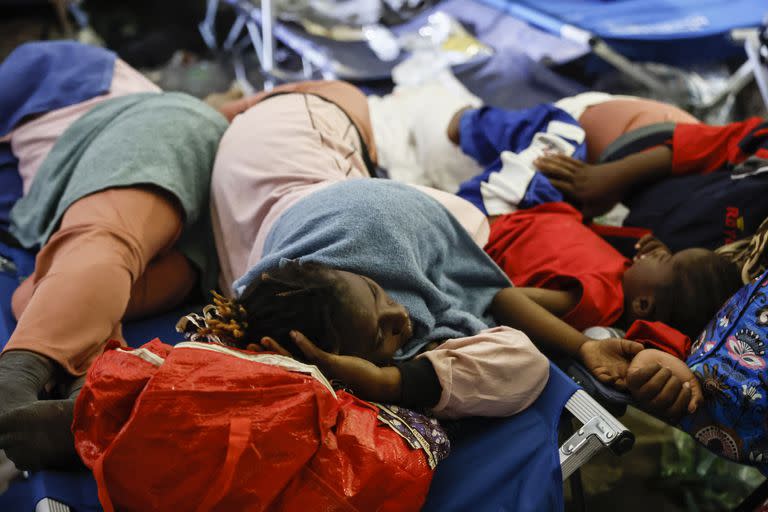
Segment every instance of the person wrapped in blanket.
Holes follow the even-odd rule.
[[[515,288],[482,249],[489,232],[486,216],[465,200],[437,189],[372,178],[377,158],[366,99],[358,89],[341,82],[306,82],[287,86],[225,106],[221,111],[234,120],[220,143],[212,179],[212,215],[222,271],[221,287],[232,299],[231,308],[240,312],[226,327],[236,346],[289,354],[318,365],[329,377],[338,379],[364,399],[427,410],[439,418],[510,415],[528,406],[538,395],[546,382],[548,363],[530,340],[549,353],[565,353],[583,361],[603,381],[621,384],[629,361],[643,346],[626,340],[593,341],[561,321]]]
[[[10,214],[10,232],[24,248],[37,251],[34,273],[23,281],[14,293],[11,306],[18,323],[0,357],[0,446],[20,469],[56,468],[78,463],[71,451],[72,438],[70,428],[46,428],[48,415],[68,415],[71,421],[72,401],[65,399],[76,394],[90,365],[110,339],[121,340],[121,320],[151,315],[182,303],[199,283],[205,291],[214,286],[219,275],[212,240],[208,202],[210,177],[217,145],[227,126],[226,118],[203,102],[183,94],[164,92],[109,51],[72,42],[42,42],[21,45],[0,64],[0,139],[16,159],[23,182],[23,197],[16,202]]]

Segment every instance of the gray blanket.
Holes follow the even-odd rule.
[[[190,96],[177,93],[142,93],[111,99],[101,103],[69,127],[59,139],[39,169],[28,194],[17,202],[11,212],[11,232],[25,247],[32,249],[41,247],[58,227],[62,216],[69,206],[82,197],[108,188],[150,184],[166,190],[177,198],[185,213],[185,224],[181,239],[177,245],[201,271],[201,284],[206,291],[216,286],[218,266],[210,225],[209,204],[210,178],[218,143],[228,125],[224,117],[202,102]]]
[[[286,211],[274,225],[266,241],[263,259],[234,284],[239,293],[263,272],[275,267],[284,259],[318,262],[339,269],[365,275],[379,283],[392,297],[408,309],[414,326],[414,339],[398,354],[399,358],[411,357],[427,343],[471,335],[495,324],[487,309],[498,290],[510,286],[509,280],[448,211],[435,200],[414,188],[400,183],[376,179],[355,179],[332,185],[301,200]]]

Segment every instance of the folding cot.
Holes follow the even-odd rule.
[[[401,26],[391,27],[392,38],[417,30],[432,12],[445,11],[472,28],[479,39],[501,48],[502,58],[489,58],[504,62],[504,67],[491,64],[493,80],[472,80],[479,75],[488,79],[488,72],[477,72],[486,64],[473,62],[454,70],[459,78],[469,69],[466,84],[476,94],[491,104],[507,108],[517,108],[558,99],[556,95],[548,97],[537,94],[537,88],[560,90],[559,98],[576,93],[579,86],[549,70],[543,63],[562,63],[591,52],[646,88],[655,96],[673,101],[688,101],[688,91],[676,91],[636,62],[645,61],[681,66],[741,59],[743,63],[717,92],[690,103],[689,107],[704,115],[738,92],[752,80],[754,66],[743,54],[754,47],[761,21],[768,13],[768,6],[761,0],[712,1],[682,0],[616,0],[609,2],[594,0],[539,2],[532,0],[447,0],[437,4]],[[222,0],[236,11],[237,18],[223,45],[224,50],[255,48],[264,75],[281,80],[324,76],[359,81],[389,78],[389,71],[406,56],[402,53],[390,62],[379,59],[367,41],[341,42],[308,33],[297,26],[280,22],[275,16],[273,0]],[[276,39],[302,57],[303,68],[300,73],[287,73],[276,64],[274,49]],[[220,0],[208,0],[208,14],[199,28],[210,48],[218,48],[213,23]],[[501,82],[516,90],[518,99],[508,96],[495,97],[488,92],[497,92]],[[241,60],[236,60],[239,80],[247,82]],[[588,69],[604,70],[605,66],[593,61]],[[245,27],[248,35],[239,37]]]
[[[522,511],[563,510],[562,483],[595,453],[606,447],[618,454],[628,451],[634,442],[634,436],[616,419],[555,366],[551,365],[550,379],[540,398],[528,409],[513,417],[501,419],[468,419],[456,424],[457,437],[451,455],[438,467],[425,510],[499,510]],[[42,471],[26,475],[20,475],[0,497],[0,510],[24,512],[87,512],[101,510],[96,494],[95,483],[89,473],[70,473]],[[0,346],[5,344],[15,325],[10,308],[10,299],[21,278],[34,267],[34,254],[0,242]],[[139,345],[156,337],[172,344],[181,340],[173,330],[177,317],[195,306],[188,307],[147,320],[125,324],[124,335],[132,345]],[[562,417],[572,416],[583,425],[558,448],[558,429]]]
[[[405,50],[392,60],[382,61],[365,40],[337,41],[308,33],[296,25],[279,21],[271,10],[272,1],[253,2],[248,0],[208,0],[207,16],[198,26],[203,37],[211,50],[231,53],[234,58],[236,76],[247,92],[249,86],[242,57],[245,50],[254,49],[264,76],[280,82],[322,77],[347,80],[366,86],[377,81],[389,81],[393,67],[409,56]],[[454,67],[454,74],[475,94],[491,105],[507,108],[522,108],[582,92],[583,87],[553,72],[540,61],[563,63],[588,53],[587,45],[565,40],[533,27],[522,21],[474,0],[445,0],[404,23],[389,29],[393,37],[416,33],[427,21],[430,15],[440,11],[452,16],[472,31],[479,40],[495,49],[492,55],[479,57]],[[276,40],[301,57],[303,66],[300,72],[285,71],[276,58]],[[218,9],[232,9],[237,17],[227,35],[217,34],[214,29]]]
[[[558,0],[543,2],[532,0],[479,0],[548,32],[590,47],[594,54],[645,86],[652,92],[664,97],[665,86],[654,76],[634,63],[638,61],[650,61],[680,66],[701,63],[717,62],[736,57],[744,60],[744,44],[749,45],[756,37],[758,29],[768,14],[768,5],[762,0],[705,1],[693,0],[616,0],[608,2],[600,0]],[[733,74],[719,92],[705,102],[691,106],[704,113],[729,95],[738,93],[752,78],[752,65],[747,59]]]

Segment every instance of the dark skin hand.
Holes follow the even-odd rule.
[[[636,261],[643,258],[648,255],[658,252],[663,252],[671,255],[672,253],[666,245],[652,235],[648,234],[639,239],[635,246],[636,251],[637,251],[633,259]]]
[[[634,154],[613,162],[592,165],[564,155],[546,155],[537,159],[534,164],[567,199],[577,205],[588,219],[605,213],[622,200],[626,193],[638,186],[658,180],[670,174],[672,165],[672,151],[664,145],[643,152]]]
[[[623,339],[591,340],[546,309],[547,302],[538,303],[535,296],[528,296],[525,289],[511,287],[498,292],[491,306],[491,310],[498,323],[521,330],[529,336],[536,346],[546,354],[555,355],[563,355],[580,360],[599,381],[620,389],[627,389],[626,377],[629,365],[634,356],[644,349],[640,343]]]
[[[591,373],[601,382],[621,390],[626,390],[628,385],[627,376],[628,367],[632,358],[644,348],[641,344],[630,340],[615,338],[601,340],[588,340],[579,348],[578,358]]]
[[[396,403],[400,401],[401,395],[401,376],[400,371],[397,367],[391,366],[380,367],[369,361],[359,357],[335,354],[324,351],[319,348],[303,334],[297,331],[291,331],[292,339],[304,355],[307,363],[316,365],[325,375],[341,381],[352,389],[359,398],[366,400],[387,403]],[[293,356],[286,350],[274,339],[266,337],[261,340],[261,348],[266,351],[274,352],[289,357]]]
[[[678,422],[682,417],[695,411],[703,400],[703,393],[699,383],[695,378],[684,383],[668,368],[656,363],[629,372],[627,379],[628,388],[634,399],[638,401],[642,409],[656,416],[674,423]]]

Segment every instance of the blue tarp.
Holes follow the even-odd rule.
[[[768,12],[768,2],[761,0],[550,0],[544,2],[535,0],[479,0],[553,34],[561,34],[564,26],[569,25],[588,31],[608,41],[616,50],[630,58],[675,64],[719,60],[742,52],[741,45],[732,43],[728,36],[731,29],[758,27]]]

